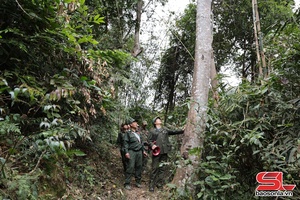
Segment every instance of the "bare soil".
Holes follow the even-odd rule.
[[[143,172],[142,177],[142,188],[139,188],[135,186],[135,182],[134,177],[131,184],[131,190],[126,190],[123,185],[124,183],[124,175],[122,172],[122,168],[121,157],[118,149],[117,148],[112,151],[112,152],[116,159],[115,161],[119,170],[121,173],[117,175],[119,183],[119,187],[118,189],[119,191],[122,195],[121,199],[132,200],[165,200],[166,198],[164,192],[164,188],[159,189],[157,188],[156,187],[154,192],[150,192],[149,189],[149,175],[151,163],[151,158],[148,158],[148,164],[147,169]]]
[[[88,144],[86,147],[87,156],[83,157],[79,157],[74,160],[70,169],[74,169],[68,179],[67,185],[63,179],[64,173],[58,174],[56,181],[52,181],[53,185],[48,185],[47,190],[43,191],[41,198],[46,200],[50,199],[69,200],[125,200],[164,200],[169,199],[167,196],[167,187],[161,188],[155,188],[155,192],[150,192],[148,187],[151,162],[151,158],[149,158],[147,170],[142,175],[142,188],[136,188],[134,177],[131,183],[131,190],[126,190],[124,187],[124,183],[125,179],[123,169],[119,148],[113,144],[110,145],[99,147],[92,149]],[[49,188],[54,188],[53,191],[49,191]],[[59,196],[61,198],[54,198]]]

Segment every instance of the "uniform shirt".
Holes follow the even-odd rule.
[[[119,132],[117,139],[117,143],[120,148],[121,151],[124,151],[124,148],[123,150],[124,146],[124,137],[125,133],[123,132]]]
[[[124,147],[125,155],[130,150],[136,151],[143,150],[143,145],[142,138],[138,139],[135,135],[133,130],[129,130],[131,131],[127,131],[124,136]],[[139,134],[138,132],[134,132],[137,134]]]
[[[142,130],[140,130],[140,135],[142,139],[145,151],[146,150],[148,149],[148,132],[149,134],[148,130],[144,129]]]
[[[171,144],[168,136],[171,135],[183,134],[184,131],[182,130],[170,130],[163,127],[159,129],[155,128],[153,129],[149,132],[149,136],[148,138],[151,149],[154,144],[159,147],[160,147],[160,154],[165,154],[171,151]]]

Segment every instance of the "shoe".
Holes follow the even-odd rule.
[[[150,192],[154,192],[154,188],[152,187],[150,187],[149,190]]]
[[[131,190],[131,189],[130,185],[125,185],[125,189],[130,190]]]
[[[142,188],[142,186],[139,182],[138,184],[137,182],[136,187],[141,188]]]

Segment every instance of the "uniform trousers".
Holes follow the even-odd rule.
[[[128,160],[125,176],[125,185],[130,185],[132,175],[133,176],[135,176],[136,184],[140,184],[141,182],[142,167],[142,163],[143,151],[141,150],[137,151],[129,150],[128,152],[130,155],[130,159],[128,159]]]
[[[168,155],[166,154],[160,154],[157,156],[152,156],[152,167],[150,177],[150,188],[154,188],[155,185],[158,186],[158,187],[163,185],[164,183],[164,171],[165,167],[164,166],[160,166],[160,163],[167,162],[168,158]]]

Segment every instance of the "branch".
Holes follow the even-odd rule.
[[[29,175],[33,173],[37,168],[38,167],[43,156],[46,152],[46,150],[44,150],[40,156],[36,165],[33,170],[28,173]]]
[[[15,0],[18,5],[24,13],[28,15],[28,16],[32,18],[32,16],[25,11],[22,7],[18,1],[19,0]]]

